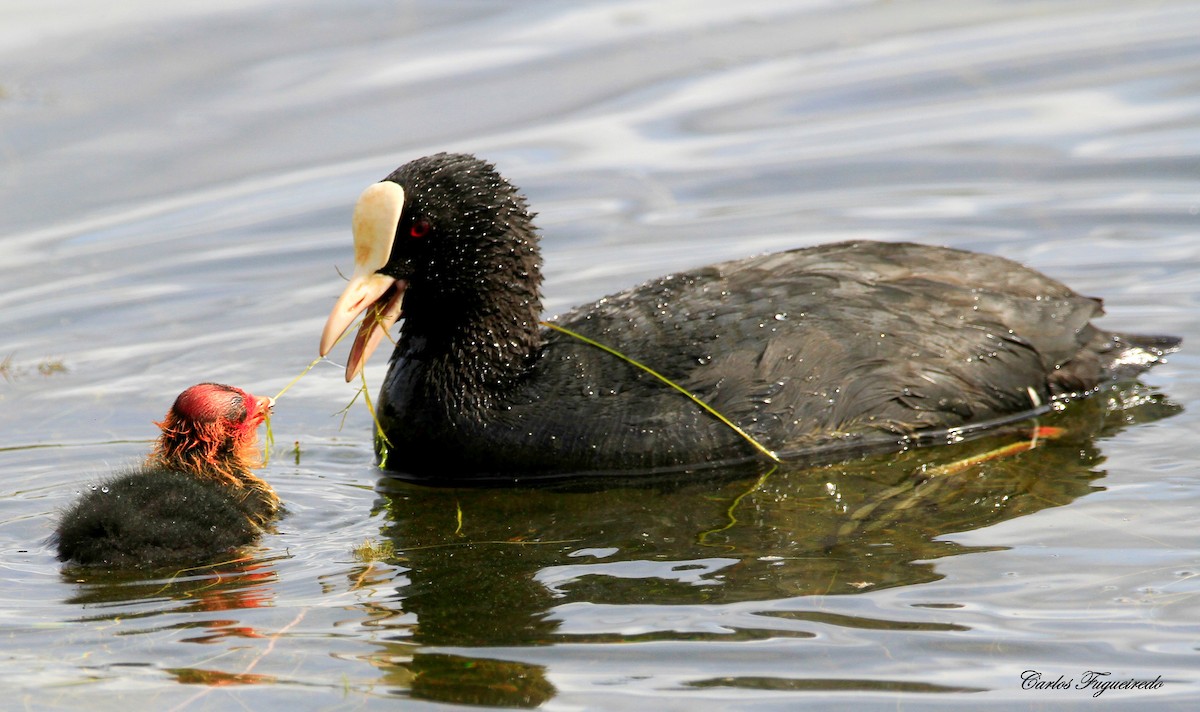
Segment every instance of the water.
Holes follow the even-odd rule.
[[[1200,548],[1195,537],[1200,269],[1200,10],[1195,3],[767,2],[281,3],[245,3],[8,4],[0,37],[0,427],[0,621],[4,706],[22,708],[291,709],[451,708],[471,704],[562,709],[1023,708],[1116,706],[1190,709],[1200,697]],[[432,490],[388,480],[373,467],[366,414],[334,366],[320,364],[275,409],[271,460],[265,471],[290,510],[249,563],[149,580],[63,571],[46,542],[56,513],[92,482],[141,458],[168,403],[187,384],[214,379],[272,395],[314,358],[319,331],[351,260],[347,220],[357,193],[405,160],[438,150],[468,150],[490,158],[530,197],[543,231],[551,313],[666,272],[758,252],[849,238],[912,239],[1004,254],[1106,299],[1109,328],[1183,335],[1189,347],[1142,380],[1051,415],[1071,436],[955,475],[922,481],[913,474],[1019,439],[1021,434],[768,477],[600,490]],[[1158,690],[1022,690],[1025,670],[1080,682],[1088,670],[1164,682]],[[385,368],[381,357],[366,372],[376,386]]]

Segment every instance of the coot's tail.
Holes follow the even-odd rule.
[[[1107,381],[1129,380],[1158,363],[1162,362],[1165,355],[1178,349],[1182,341],[1179,337],[1122,334],[1107,332],[1088,326],[1087,330],[1091,332],[1084,345],[1073,358],[1054,367],[1049,379],[1052,393],[1057,396],[1072,396],[1088,392]]]
[[[1101,363],[1108,377],[1113,380],[1122,380],[1132,378],[1162,361],[1164,356],[1179,349],[1182,342],[1180,337],[1160,335],[1110,334],[1105,334],[1107,342],[1099,352]]]

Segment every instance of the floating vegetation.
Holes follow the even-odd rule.
[[[386,562],[395,558],[395,550],[394,543],[390,540],[381,540],[377,542],[369,539],[364,539],[364,541],[353,549],[354,558],[358,561],[363,563],[378,562]]]
[[[9,382],[24,376],[30,372],[29,368],[16,363],[12,353],[0,360],[0,377]],[[63,359],[47,357],[38,362],[33,368],[42,376],[47,377],[58,374],[67,373],[68,369]]]
[[[37,366],[37,370],[44,376],[48,376],[60,373],[66,373],[67,369],[62,359],[47,359],[40,362]]]

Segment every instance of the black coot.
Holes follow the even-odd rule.
[[[80,564],[102,566],[116,569],[149,568],[210,561],[253,542],[280,510],[280,502],[270,486],[250,471],[259,464],[256,433],[271,408],[272,401],[226,385],[206,383],[190,387],[179,395],[163,421],[156,424],[162,429],[154,451],[142,467],[94,486],[63,514],[54,536],[59,558]]]
[[[1090,325],[1102,304],[1023,266],[999,257],[917,244],[858,241],[832,244],[726,262],[667,276],[576,309],[553,322],[624,353],[678,383],[782,456],[828,457],[870,447],[896,447],[948,429],[980,427],[1041,412],[1055,397],[1085,393],[1104,381],[1141,372],[1178,345],[1178,338],[1116,335]],[[355,272],[327,321],[319,352],[325,355],[358,314],[369,310],[349,355],[346,376],[350,381],[398,318],[404,318],[376,410],[391,450],[384,466],[410,475],[444,480],[648,472],[693,468],[754,457],[755,449],[732,429],[646,372],[571,336],[541,326],[540,259],[535,228],[523,197],[487,163],[467,154],[437,154],[408,163],[365,191],[354,212]]]

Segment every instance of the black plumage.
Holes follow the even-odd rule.
[[[104,566],[116,569],[151,568],[176,564],[199,563],[224,555],[253,541],[262,531],[255,521],[259,502],[238,497],[239,492],[219,483],[199,479],[190,473],[164,468],[146,467],[91,486],[64,516],[56,532],[60,558],[82,564]]]
[[[670,275],[573,310],[553,321],[648,365],[707,402],[767,447],[784,455],[812,457],[873,446],[899,446],[923,436],[1023,417],[1044,410],[1054,397],[1085,393],[1107,379],[1134,375],[1178,345],[1172,337],[1133,337],[1103,332],[1089,322],[1102,314],[1101,303],[1005,258],[918,244],[857,241],[825,245],[733,261]],[[630,472],[689,468],[753,457],[755,451],[740,435],[651,375],[574,337],[539,326],[541,274],[536,232],[524,199],[492,166],[469,155],[440,154],[407,163],[369,191],[393,194],[397,204],[372,228],[363,197],[355,220],[357,272],[329,319],[321,349],[325,354],[356,313],[375,304],[356,341],[346,373],[351,378],[397,315],[404,319],[376,409],[392,453],[385,466],[408,474],[445,480]]]

